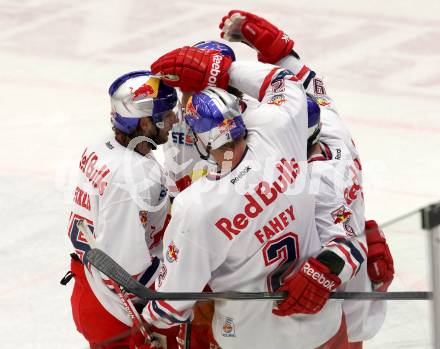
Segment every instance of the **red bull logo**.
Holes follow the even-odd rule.
[[[321,106],[325,107],[330,105],[331,104],[330,101],[327,100],[321,97],[320,97],[316,99],[316,102]]]
[[[233,318],[227,317],[224,319],[224,323],[222,327],[222,336],[227,337],[234,337],[236,336],[235,331],[235,326]]]
[[[194,144],[194,140],[191,134],[186,134],[185,139],[185,144],[190,145]]]
[[[275,105],[280,106],[287,101],[284,95],[283,94],[279,94],[272,97],[268,102],[268,104],[272,104]]]
[[[232,119],[226,119],[222,122],[223,123],[219,125],[219,130],[221,135],[222,134],[228,132],[233,128],[236,126],[234,120]]]
[[[176,247],[173,241],[170,241],[172,242],[168,245],[167,250],[166,258],[169,263],[177,262],[178,258],[179,249]]]
[[[191,96],[188,101],[186,106],[185,113],[189,116],[195,118],[199,117],[198,116],[197,110],[194,106],[192,102],[192,96]]]
[[[155,94],[154,88],[150,85],[147,83],[145,83],[137,89],[133,91],[132,92],[132,98],[135,99],[141,96],[145,96],[146,97],[151,96]]]
[[[333,220],[334,224],[345,223],[349,221],[352,213],[348,208],[343,205],[331,213]]]
[[[147,211],[139,211],[139,217],[141,224],[145,226],[147,224],[148,220],[148,218]]]

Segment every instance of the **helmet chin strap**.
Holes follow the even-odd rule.
[[[207,146],[206,147],[206,155],[202,153],[199,147],[198,142],[200,141],[195,132],[194,131],[194,136],[195,140],[196,140],[194,144],[198,153],[200,158],[214,165],[218,165],[213,159],[212,161],[211,153],[212,147],[211,142],[208,142]]]

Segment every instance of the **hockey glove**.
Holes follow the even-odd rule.
[[[261,62],[274,64],[291,52],[294,45],[293,40],[288,37],[285,33],[269,22],[262,18],[248,12],[237,10],[231,10],[228,15],[223,17],[219,26],[222,31],[221,37],[229,41],[239,41],[244,42],[258,51],[258,60]]]
[[[377,223],[373,220],[366,221],[365,228],[366,238],[368,247],[367,266],[368,274],[373,284],[374,291],[386,292],[394,277],[394,266],[393,259],[385,238]]]
[[[174,87],[178,87],[184,92],[198,92],[209,86],[219,87],[225,89],[227,88],[229,80],[228,70],[231,65],[232,61],[231,57],[221,55],[219,51],[202,49],[186,46],[167,53],[155,61],[151,67],[153,74],[159,74],[163,75],[162,79],[169,85]]]
[[[312,257],[302,264],[298,271],[289,279],[285,283],[278,291],[288,291],[288,297],[280,303],[272,311],[275,315],[284,316],[292,315],[297,313],[308,314],[315,314],[321,310],[329,298],[331,292],[339,286],[341,282],[338,276],[330,273],[330,269],[325,265]]]

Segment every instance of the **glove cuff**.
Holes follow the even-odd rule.
[[[206,80],[204,86],[207,87],[207,86],[218,87],[226,90],[229,84],[229,79],[230,79],[228,71],[232,63],[232,59],[230,57],[219,54],[215,54],[211,56],[210,63],[210,67],[208,72],[207,70]]]
[[[269,57],[264,55],[259,52],[258,55],[258,60],[263,63],[275,64],[276,63],[280,60],[288,55],[293,51],[294,41],[287,36],[283,31],[279,31],[278,35],[277,36],[273,41],[274,43],[278,43],[278,46],[282,41],[286,41],[286,42],[283,47],[276,47],[276,44],[274,45],[278,52],[277,52]]]
[[[386,239],[381,230],[373,230],[367,231],[366,229],[366,237],[367,245],[369,246],[376,243],[386,243]]]
[[[299,272],[305,276],[314,283],[318,286],[326,289],[330,292],[337,288],[341,283],[341,281],[339,277],[331,273],[329,267],[315,259],[316,258],[311,257],[302,265]]]

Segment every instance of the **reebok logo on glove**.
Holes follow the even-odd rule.
[[[303,265],[303,270],[302,270],[305,275],[311,276],[312,279],[316,281],[325,288],[331,291],[336,287],[335,281],[331,281],[326,278],[325,275],[317,271],[307,262]]]
[[[208,86],[217,87],[217,76],[219,75],[220,71],[220,64],[223,58],[223,56],[219,55],[214,55],[212,59],[212,63],[210,72],[209,73],[208,82]]]

